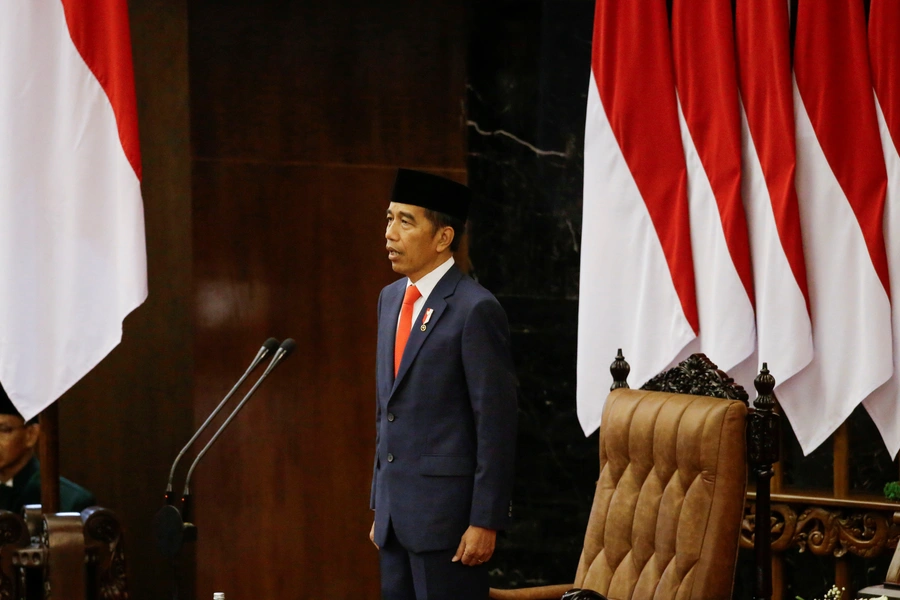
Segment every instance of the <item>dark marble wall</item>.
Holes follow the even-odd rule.
[[[583,137],[594,6],[593,0],[497,0],[473,4],[470,20],[467,105],[469,183],[478,197],[471,216],[470,256],[474,275],[497,296],[509,315],[520,385],[520,418],[514,528],[500,539],[491,575],[494,586],[504,587],[573,581],[598,471],[597,435],[584,437],[575,414],[576,344],[583,165]],[[865,410],[858,408],[849,421],[851,491],[878,495],[886,482],[897,478],[897,472]],[[830,441],[805,458],[785,421],[784,461],[785,485],[794,490],[831,489],[833,461]],[[793,551],[785,554],[785,597],[821,597],[834,580],[833,560]],[[882,580],[890,557],[850,560],[851,579],[854,589]],[[747,597],[752,556],[742,553],[735,598]]]
[[[584,116],[588,78],[593,5],[591,1],[510,1],[478,3],[472,12],[468,75],[468,181],[479,197],[471,216],[470,254],[474,276],[496,295],[509,315],[520,382],[520,422],[514,527],[499,543],[492,574],[494,584],[501,587],[573,581],[598,472],[597,435],[585,439],[575,415],[575,372]]]

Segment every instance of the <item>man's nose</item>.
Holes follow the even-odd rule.
[[[396,240],[397,236],[395,227],[393,223],[387,225],[385,232],[385,238],[388,240]]]

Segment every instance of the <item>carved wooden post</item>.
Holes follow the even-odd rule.
[[[621,348],[620,348],[614,361],[610,367],[610,371],[613,377],[613,383],[610,388],[610,391],[622,388],[629,388],[627,381],[627,377],[630,372],[630,366],[625,360]]]
[[[749,416],[748,431],[748,458],[756,476],[756,507],[754,545],[756,569],[753,600],[770,600],[772,593],[771,566],[771,540],[770,481],[773,474],[773,466],[780,458],[780,424],[779,415],[775,412],[776,400],[774,394],[775,380],[768,370],[764,362],[762,368],[754,383],[758,396],[754,403],[754,409]]]
[[[54,402],[41,412],[39,420],[41,433],[39,442],[40,477],[42,513],[47,514],[53,514],[59,512],[60,508],[59,466],[59,411],[58,402]]]
[[[89,578],[89,598],[105,600],[128,600],[129,596],[126,578],[126,569],[124,549],[124,537],[120,523],[114,514],[109,510],[97,507],[91,507],[82,512],[83,527],[85,543],[91,549],[88,555],[90,559],[88,572]]]
[[[29,540],[28,528],[21,516],[12,512],[0,511],[0,600],[12,600],[17,597],[16,590],[17,575],[13,563],[12,555],[16,549],[26,545]]]

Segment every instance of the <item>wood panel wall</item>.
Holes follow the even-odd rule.
[[[384,211],[396,167],[406,165],[464,179],[465,2],[416,0],[301,2],[195,0],[189,9],[193,199],[193,257],[195,334],[195,422],[199,423],[231,386],[267,336],[296,338],[298,351],[277,370],[198,469],[194,490],[197,498],[197,598],[223,590],[229,598],[375,598],[378,590],[377,554],[367,537],[372,518],[368,505],[374,437],[374,358],[377,298],[380,288],[394,279],[383,250]]]
[[[60,399],[61,473],[93,490],[100,504],[113,510],[123,521],[132,599],[145,600],[167,597],[171,580],[168,568],[156,550],[152,534],[152,517],[161,505],[168,469],[178,449],[189,437],[193,419],[192,390],[191,210],[187,38],[187,8],[185,0],[129,0],[143,169],[142,191],[144,203],[148,260],[149,298],[125,320],[122,344]]]

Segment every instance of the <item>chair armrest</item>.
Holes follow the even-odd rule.
[[[574,587],[574,583],[514,589],[499,589],[491,588],[489,597],[493,600],[559,600],[564,593]]]

